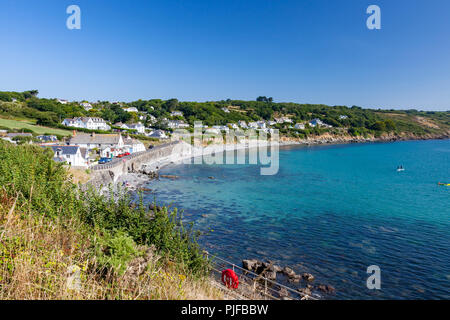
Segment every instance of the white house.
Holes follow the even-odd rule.
[[[258,121],[257,124],[258,128],[261,129],[265,129],[266,127],[266,123],[263,121]]]
[[[169,128],[173,129],[184,128],[189,128],[189,124],[185,123],[184,121],[178,120],[169,120],[167,124]]]
[[[104,119],[96,117],[79,117],[75,118],[68,118],[63,120],[62,125],[70,127],[82,128],[86,129],[95,130],[102,130],[109,131],[111,128],[106,122]]]
[[[38,139],[44,142],[54,142],[58,141],[58,138],[54,135],[39,135],[41,136],[37,136],[37,140]]]
[[[238,123],[241,128],[248,128],[248,126],[246,122],[247,121],[239,120]]]
[[[79,104],[87,111],[91,110],[93,108],[91,104],[86,102],[83,102]]]
[[[140,134],[144,134],[145,132],[145,126],[141,123],[134,123],[136,124],[123,125],[129,127],[127,128],[131,130],[135,130]]]
[[[86,148],[89,150],[96,148],[101,150],[107,147],[110,147],[118,149],[122,148],[124,144],[122,136],[119,134],[97,134],[93,133],[91,134],[78,134],[71,138],[69,142],[70,145],[78,146],[82,148]]]
[[[224,111],[226,113],[230,113],[230,110],[228,108],[224,107],[223,106],[222,111]]]
[[[342,119],[346,119],[349,117],[346,115],[341,115],[340,114],[339,119],[344,120]]]
[[[173,111],[172,113],[171,111],[171,116],[175,117],[177,116],[181,116],[182,118],[183,114],[181,111]]]
[[[155,130],[154,132],[147,136],[154,138],[161,139],[167,139],[168,137],[164,131],[162,130]]]
[[[124,111],[129,112],[136,112],[137,114],[138,110],[136,107],[130,107],[128,108],[124,108]]]
[[[54,154],[53,161],[65,163],[75,167],[87,167],[88,165],[87,155],[88,153],[86,148],[82,148],[78,146],[63,146],[58,145],[54,146],[47,146],[53,150]]]
[[[68,102],[68,100],[62,99],[57,99],[58,102],[62,104],[67,104]]]
[[[293,120],[287,117],[280,117],[282,118],[277,118],[273,119],[278,123],[280,124],[287,123],[293,123]]]
[[[325,123],[319,119],[316,118],[316,119],[311,120],[309,123],[310,126],[313,127],[319,126],[328,127],[328,128],[332,127],[332,126]]]
[[[257,122],[249,122],[248,125],[249,128],[256,129],[259,127]]]
[[[240,128],[239,127],[237,124],[233,123],[228,123],[227,126],[231,128],[236,130]]]
[[[145,151],[145,147],[143,143],[141,141],[128,137],[124,139],[124,144],[123,149],[125,152],[134,153],[138,152]]]
[[[295,129],[304,130],[305,128],[305,124],[301,123],[297,123],[297,125],[296,123],[294,127]]]

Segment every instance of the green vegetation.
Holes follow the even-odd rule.
[[[12,92],[0,92],[0,117],[16,117],[36,120],[37,124],[58,128],[62,119],[80,116],[91,116],[100,117],[113,124],[117,122],[138,122],[138,114],[126,112],[124,107],[136,107],[140,113],[144,112],[157,118],[157,123],[149,123],[147,119],[145,125],[157,129],[168,129],[161,119],[186,120],[192,127],[195,121],[200,121],[209,126],[236,123],[240,120],[248,121],[271,120],[281,117],[286,116],[292,119],[294,123],[305,123],[316,118],[333,127],[312,128],[306,125],[305,130],[297,130],[287,123],[275,126],[284,136],[301,137],[315,136],[328,132],[335,134],[349,134],[355,136],[365,136],[370,135],[379,136],[384,134],[395,135],[411,134],[418,136],[446,134],[450,129],[450,111],[442,112],[426,112],[414,110],[387,110],[363,109],[357,106],[330,106],[318,104],[303,104],[279,102],[274,102],[272,97],[259,96],[256,101],[228,100],[204,102],[182,102],[175,99],[163,100],[159,99],[141,100],[128,103],[113,103],[106,101],[98,101],[91,110],[87,111],[77,102],[62,104],[55,99],[37,99],[37,90],[22,93]],[[183,112],[183,117],[172,117],[171,112],[176,110]],[[230,112],[221,110],[226,107]],[[18,101],[12,102],[13,98]]]
[[[191,285],[202,280],[209,268],[196,241],[199,234],[195,232],[192,225],[185,227],[176,209],[147,210],[142,203],[134,204],[123,192],[117,192],[114,196],[106,197],[89,188],[83,191],[73,183],[62,165],[54,162],[50,150],[31,145],[16,146],[0,140],[0,278],[1,298],[32,298],[41,297],[52,298],[75,297],[65,289],[65,273],[68,265],[76,265],[82,272],[83,291],[80,298],[162,298],[162,291],[170,287],[172,299],[186,298],[186,293],[182,290],[186,276]],[[137,265],[146,267],[136,275],[133,266]],[[29,276],[20,283],[27,270]],[[18,292],[22,285],[28,287]],[[145,287],[148,292],[140,292]],[[156,283],[163,287],[155,288]]]

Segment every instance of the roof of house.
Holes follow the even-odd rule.
[[[78,152],[79,146],[63,146],[57,145],[55,146],[42,146],[45,147],[50,147],[55,152],[60,150],[63,154],[74,155]]]
[[[124,138],[124,145],[129,146],[133,145],[142,144],[142,142],[138,140],[127,137],[128,138]]]
[[[77,135],[71,138],[70,140],[70,144],[116,144],[120,142],[121,136],[118,134],[92,134],[94,135],[88,134],[77,134]]]
[[[8,133],[7,136],[11,138],[19,136],[26,137],[32,137],[32,134],[30,133]]]

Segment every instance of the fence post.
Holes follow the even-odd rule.
[[[265,278],[265,287],[264,292],[265,296],[264,298],[266,301],[267,297],[267,278]]]

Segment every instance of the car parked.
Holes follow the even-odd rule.
[[[99,162],[97,163],[101,164],[105,164],[110,162],[113,160],[110,158],[100,158]]]

